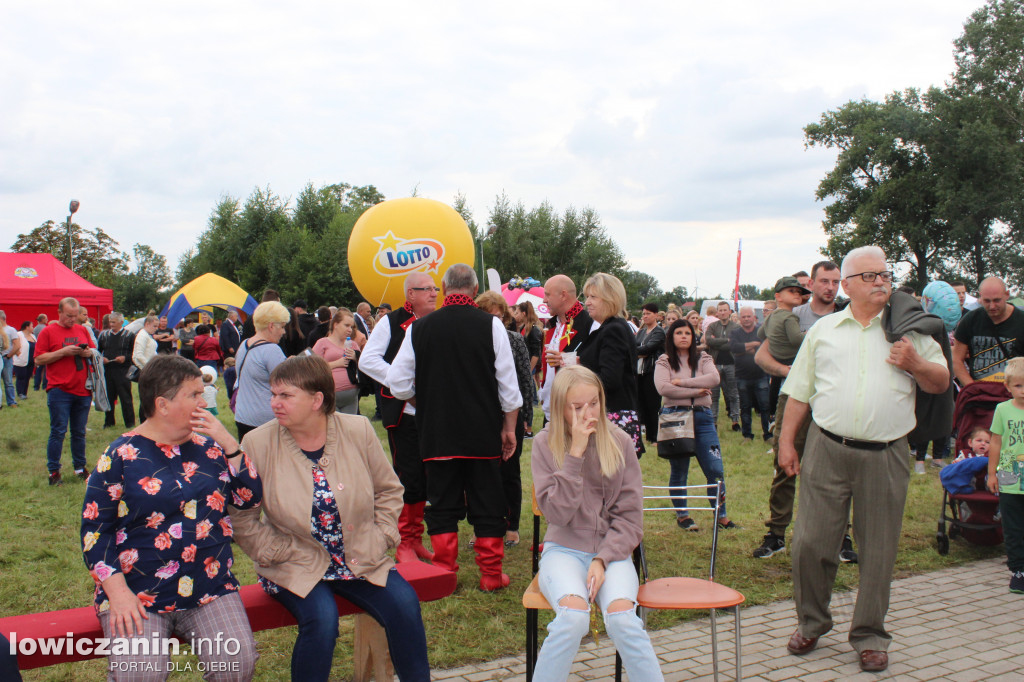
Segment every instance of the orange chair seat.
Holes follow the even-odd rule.
[[[552,608],[539,588],[539,574],[534,576],[530,584],[527,588],[523,595],[522,601],[523,605],[526,609],[550,610]]]
[[[745,598],[743,594],[729,587],[705,580],[685,577],[668,577],[650,581],[640,586],[638,594],[638,603],[643,607],[655,609],[696,609],[729,608],[745,602]]]

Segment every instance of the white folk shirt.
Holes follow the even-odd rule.
[[[390,316],[385,316],[375,325],[361,353],[359,361],[359,369],[368,376],[381,385],[388,386],[387,377],[391,365],[386,362],[383,357],[391,341]],[[407,415],[415,415],[415,407],[406,401],[403,411]]]
[[[881,311],[865,328],[853,316],[850,306],[843,310],[821,318],[808,331],[781,391],[792,398],[809,404],[816,424],[823,429],[848,438],[871,441],[891,441],[903,437],[915,427],[916,382],[910,374],[886,362],[892,346],[885,338],[881,322]],[[945,361],[939,346],[931,337],[909,332],[906,336],[924,360],[945,366]]]
[[[495,370],[498,387],[498,396],[502,411],[508,413],[520,408],[523,404],[516,373],[515,366],[507,331],[496,316],[492,322],[492,342],[495,358]],[[415,322],[407,330],[401,346],[389,369],[385,384],[389,387],[396,398],[407,400],[415,395],[415,373],[416,363],[415,352],[412,342],[412,330]]]

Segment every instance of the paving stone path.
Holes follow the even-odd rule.
[[[887,626],[893,637],[889,669],[883,673],[861,673],[856,655],[846,640],[856,592],[838,594],[833,597],[834,630],[822,638],[817,649],[804,657],[789,656],[784,647],[797,624],[792,600],[742,609],[742,671],[744,680],[824,682],[832,680],[947,680],[957,682],[1024,680],[1024,595],[1010,594],[1005,559],[998,558],[893,581]],[[709,624],[707,618],[651,633],[667,681],[713,680]],[[448,682],[472,682],[525,679],[525,654],[434,673],[433,679]],[[570,681],[614,679],[614,649],[605,637],[597,647],[587,638],[576,660]],[[722,611],[718,619],[720,680],[734,678],[734,640],[732,615]]]

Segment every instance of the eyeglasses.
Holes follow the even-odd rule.
[[[440,292],[440,288],[435,286],[430,287],[410,287],[410,290],[415,291],[432,291],[436,293]]]
[[[845,279],[850,279],[856,277],[860,277],[864,282],[871,283],[875,281],[876,277],[881,278],[882,282],[888,283],[892,281],[893,277],[893,272],[889,271],[879,272],[872,272],[868,271],[847,276]]]

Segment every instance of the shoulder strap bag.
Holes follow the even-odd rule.
[[[691,456],[696,454],[693,405],[695,399],[691,398],[691,406],[664,406],[659,413],[657,453],[660,458],[673,459]],[[691,367],[691,378],[695,377],[696,369]]]

